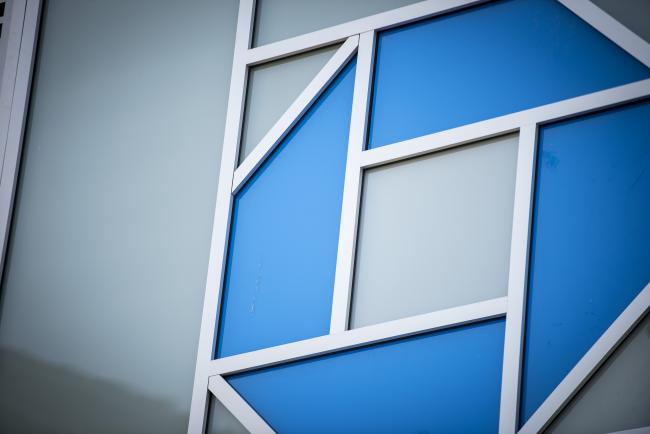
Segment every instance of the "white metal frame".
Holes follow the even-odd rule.
[[[28,103],[30,94],[33,63],[39,25],[41,0],[13,0],[8,9],[9,14],[5,18],[5,23],[9,22],[8,29],[6,54],[2,77],[0,85],[0,240],[0,280],[4,271],[5,257],[10,228],[16,182],[21,153]]]
[[[255,48],[250,48],[255,0],[241,0],[240,5],[225,134],[192,402],[188,433],[193,434],[203,433],[207,416],[208,390],[251,432],[269,433],[274,431],[224,380],[223,376],[460,325],[505,316],[506,322],[499,431],[503,434],[517,433],[523,335],[537,134],[539,125],[650,97],[650,80],[645,80],[474,123],[370,150],[364,150],[373,73],[375,36],[378,31],[474,5],[487,0],[429,0]],[[519,136],[508,290],[508,296],[352,330],[348,329],[357,226],[363,174],[365,169],[517,131]],[[213,360],[233,197],[355,53],[357,58],[332,308],[330,334],[319,337]],[[239,167],[236,168],[248,69],[252,66],[342,41],[346,41]],[[647,307],[650,291],[648,286],[588,353],[519,432],[537,432],[545,427],[623,338]],[[637,59],[650,67],[650,45],[587,0],[558,0]]]

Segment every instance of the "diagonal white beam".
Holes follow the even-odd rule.
[[[512,132],[517,131],[521,125],[548,123],[634,101],[645,97],[650,96],[650,78],[636,82],[541,106],[435,133],[361,152],[361,167],[367,168],[385,164],[429,153]]]
[[[355,35],[347,39],[287,110],[267,133],[237,169],[234,173],[232,191],[236,193],[270,154],[317,99],[345,66],[349,60],[356,52],[359,38]]]
[[[518,434],[532,434],[540,432],[547,427],[563,408],[604,362],[607,358],[642,319],[650,308],[650,282],[603,334],[560,383],[530,418],[520,430]]]
[[[559,0],[562,4],[616,44],[645,65],[650,67],[650,44],[593,3],[588,0]]]
[[[232,414],[248,431],[254,434],[275,434],[275,432],[264,420],[221,376],[210,376],[208,387],[210,391]]]
[[[351,330],[246,353],[213,360],[209,368],[209,375],[225,375],[297,360],[381,342],[427,332],[449,328],[503,316],[506,311],[506,297],[502,297],[485,301],[397,320]]]

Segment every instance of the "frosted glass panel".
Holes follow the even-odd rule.
[[[240,150],[240,162],[244,159],[254,148],[333,55],[340,45],[335,45],[251,68],[249,75],[247,98]]]
[[[421,0],[321,0],[257,0],[254,37],[254,46],[262,45],[317,30],[366,16],[414,3]]]
[[[210,400],[206,430],[206,434],[249,434],[249,432],[232,414],[216,397],[212,396],[211,395]]]
[[[647,41],[650,42],[650,15],[650,1],[646,0],[592,0],[594,3],[621,23]]]
[[[129,434],[186,434],[187,430],[211,234],[237,17],[238,1],[190,0],[182,4],[169,0],[108,1],[56,0],[43,2],[42,24],[14,212],[0,299],[0,433]]]
[[[556,419],[545,433],[550,434],[595,434],[619,431],[642,427],[650,427],[650,376],[647,371],[650,366],[650,315],[646,317],[597,372]]]
[[[517,136],[508,136],[366,171],[364,181],[351,320],[351,327],[358,327],[506,295],[517,149]]]

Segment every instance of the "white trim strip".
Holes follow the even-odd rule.
[[[209,375],[224,375],[237,373],[255,368],[259,368],[354,348],[413,335],[463,325],[506,315],[506,296],[485,301],[388,322],[378,324],[283,345],[219,359],[213,360],[209,370]]]
[[[249,46],[254,12],[254,0],[240,0],[232,69],[220,170],[215,208],[211,243],[198,348],[190,415],[187,434],[204,434],[208,392],[208,378],[207,369],[213,355],[220,308],[220,295],[229,234],[229,223],[232,200],[231,190],[233,173],[238,156],[238,148],[247,78],[247,68],[242,55]]]
[[[488,0],[428,0],[366,17],[276,42],[250,49],[247,53],[247,61],[249,65],[257,64],[300,53],[344,40],[350,36],[371,31],[381,30],[450,12],[487,1]]]
[[[548,426],[553,419],[598,369],[606,359],[626,337],[650,309],[650,282],[640,293],[603,334],[560,383],[524,425],[518,433],[523,434],[531,434],[540,432]]]
[[[557,0],[562,4],[601,33],[635,58],[650,68],[650,44],[590,1],[584,0]]]
[[[2,83],[0,83],[0,139],[1,160],[0,193],[0,228],[2,240],[0,256],[0,280],[4,271],[7,243],[9,236],[14,199],[19,167],[31,88],[31,82],[39,27],[41,4],[40,0],[15,0],[11,7],[11,21],[7,35],[7,48]]]
[[[208,388],[215,398],[219,400],[248,431],[255,434],[275,434],[275,432],[264,420],[221,376],[212,376],[209,380]]]
[[[508,302],[506,318],[503,361],[499,430],[499,434],[514,434],[517,430],[517,423],[519,395],[519,387],[521,363],[521,354],[525,316],[526,290],[527,283],[529,239],[533,198],[537,130],[536,125],[530,124],[521,127],[519,134],[519,144],[517,158],[517,170],[516,175],[508,286]]]
[[[235,171],[232,189],[233,193],[237,192],[289,132],[302,116],[318,98],[346,65],[349,60],[356,52],[359,38],[355,35],[347,39],[298,97]]]
[[[632,83],[553,103],[451,129],[380,147],[362,152],[361,157],[361,167],[366,168],[381,165],[417,156],[516,131],[522,125],[545,123],[579,115],[644,98],[650,95],[650,78]]]
[[[336,267],[330,328],[330,333],[342,332],[347,329],[351,297],[359,204],[360,196],[362,171],[360,167],[360,155],[365,145],[369,102],[372,79],[375,35],[373,31],[360,34],[354,90],[344,186]]]

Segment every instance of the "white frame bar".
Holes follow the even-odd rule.
[[[337,75],[347,64],[350,58],[356,54],[359,39],[358,35],[353,35],[341,46],[275,124],[265,135],[262,139],[234,172],[232,191],[234,195],[260,166],[289,132],[292,128],[309,109],[331,82],[335,79]]]
[[[650,97],[650,79],[629,84],[486,120],[371,150],[364,150],[373,72],[375,35],[378,31],[482,3],[488,0],[429,0],[256,48],[249,48],[255,0],[241,0],[227,119],[199,348],[189,428],[188,433],[204,433],[208,388],[252,432],[273,432],[267,423],[228,385],[223,376],[341,351],[418,334],[505,316],[506,324],[500,416],[500,433],[516,433],[527,276],[527,265],[531,220],[537,129],[541,125]],[[365,169],[518,131],[520,135],[516,180],[508,296],[347,331],[352,287],[356,235],[363,173]],[[358,57],[346,169],[330,331],[329,335],[213,360],[217,324],[219,320],[221,291],[229,232],[232,198],[355,53]],[[344,44],[240,166],[236,168],[246,88],[248,67],[346,40]],[[647,65],[645,47],[626,29],[609,29],[611,17],[602,17],[589,6],[582,6],[578,0],[558,0]]]
[[[499,425],[499,433],[504,434],[516,433],[519,404],[521,358],[525,320],[526,298],[526,290],[528,278],[529,237],[531,228],[531,217],[532,213],[536,155],[537,124],[529,124],[521,127],[519,133],[519,140],[516,177],[508,285],[508,301],[505,328]]]
[[[540,432],[548,426],[564,407],[605,361],[641,320],[650,309],[650,282],[639,294],[603,334],[546,399],[520,430],[518,434],[532,434]]]
[[[223,358],[212,361],[209,370],[209,375],[227,375],[321,355],[355,348],[423,333],[450,328],[504,316],[506,312],[507,302],[505,297],[493,299],[406,318],[354,329],[340,333],[326,335],[310,339]]]
[[[7,244],[9,236],[18,171],[19,167],[30,93],[34,61],[40,21],[41,0],[14,0],[9,8],[11,15],[5,17],[5,23],[9,19],[7,48],[2,81],[0,85],[0,130],[7,134],[0,134],[0,174],[0,228],[2,240],[0,259],[0,280],[4,272]]]
[[[360,163],[361,154],[365,146],[373,70],[375,31],[371,31],[361,34],[359,41],[348,148],[342,205],[340,228],[336,266],[330,329],[330,334],[345,331],[348,325],[351,295],[353,280],[357,227],[362,178],[362,171]]]
[[[198,347],[193,390],[188,427],[188,434],[204,434],[208,400],[208,376],[207,369],[214,353],[217,326],[219,322],[221,293],[229,234],[232,199],[232,184],[234,171],[238,158],[238,146],[243,113],[247,80],[247,68],[244,58],[244,54],[250,44],[255,4],[255,0],[240,0],[227,112],[219,178],[207,275],[201,326]]]
[[[419,156],[429,153],[517,131],[523,125],[542,124],[556,121],[630,102],[650,96],[650,78],[632,83],[553,103],[435,133],[365,151],[361,155],[361,167],[369,168]]]
[[[593,2],[585,0],[557,0],[562,4],[631,55],[648,67],[650,67],[650,44],[643,39],[593,3]]]
[[[254,48],[248,49],[246,62],[249,66],[289,56],[342,41],[351,36],[371,31],[378,31],[443,14],[477,4],[483,3],[489,0],[428,0],[391,10],[298,36]]]
[[[218,399],[224,406],[249,432],[257,434],[275,434],[275,432],[249,405],[221,376],[211,376],[207,387],[214,396],[214,399]]]

